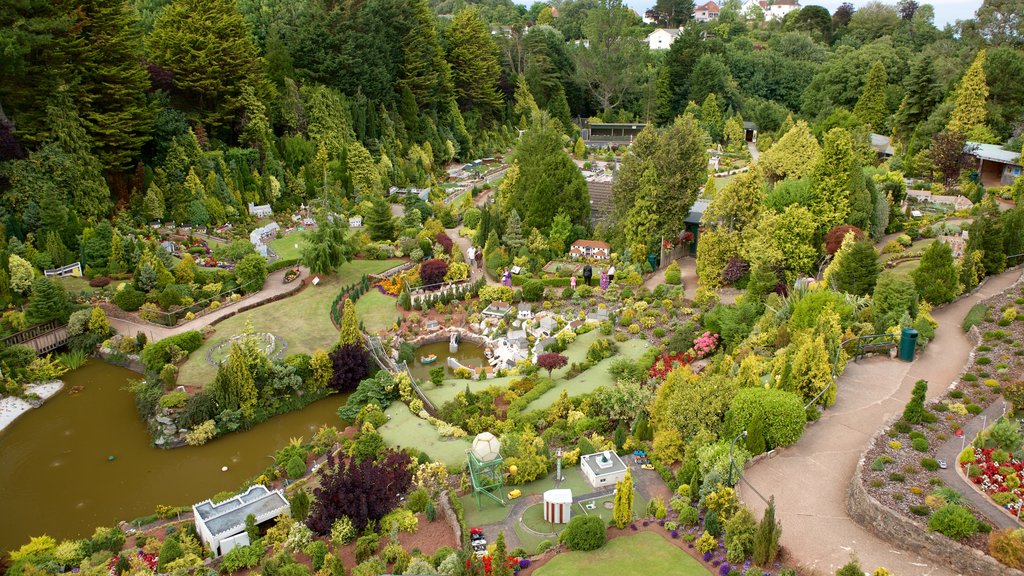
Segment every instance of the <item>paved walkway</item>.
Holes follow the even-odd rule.
[[[289,268],[276,271],[268,275],[263,287],[260,291],[243,298],[239,302],[229,305],[222,306],[215,311],[198,317],[191,321],[178,324],[172,328],[149,323],[132,321],[109,316],[109,323],[121,334],[133,336],[140,332],[144,332],[150,341],[162,339],[189,330],[199,330],[227,316],[234,314],[239,307],[245,304],[259,304],[272,299],[295,288],[297,282],[302,282],[309,275],[309,270],[302,266],[299,278],[287,284],[282,281]]]
[[[849,518],[846,507],[847,489],[859,460],[871,437],[887,420],[902,411],[915,381],[922,379],[930,381],[928,400],[938,398],[957,377],[965,364],[973,345],[960,328],[963,318],[973,305],[1004,290],[1021,276],[1019,269],[990,278],[978,292],[932,313],[939,324],[936,337],[914,363],[903,363],[882,357],[873,357],[850,363],[840,379],[836,404],[815,423],[809,426],[797,445],[782,450],[775,458],[764,460],[748,468],[739,487],[740,496],[759,518],[765,506],[753,489],[766,496],[775,494],[778,517],[783,525],[782,542],[797,563],[820,574],[832,574],[856,553],[865,569],[883,566],[902,576],[954,576],[947,567],[934,565],[916,554],[899,549],[896,543],[884,541]]]

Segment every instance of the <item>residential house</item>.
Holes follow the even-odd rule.
[[[673,28],[657,28],[647,36],[647,42],[650,50],[667,50],[680,34],[682,30]]]
[[[892,157],[894,154],[894,149],[891,143],[891,137],[879,134],[872,133],[869,135],[871,148],[875,151],[878,158],[882,161]]]
[[[250,241],[254,246],[258,253],[265,257],[268,257],[268,248],[265,242],[275,237],[280,227],[276,222],[272,221],[266,225],[255,229],[251,232],[249,237]]]
[[[262,485],[257,484],[252,486],[246,491],[221,502],[215,503],[208,499],[192,506],[196,530],[202,541],[219,557],[237,547],[249,545],[250,540],[245,528],[245,520],[250,514],[255,518],[257,526],[270,524],[277,516],[290,513],[290,506],[281,489],[272,491]]]
[[[498,318],[503,318],[508,314],[511,309],[511,305],[509,303],[501,301],[494,301],[489,304],[482,312],[483,315]]]
[[[607,260],[610,258],[611,250],[611,245],[605,242],[590,240],[576,240],[571,246],[569,253],[570,256],[576,259]]]
[[[698,22],[707,23],[718,19],[720,12],[719,6],[713,1],[710,1],[706,3],[695,7],[693,15],[694,19]]]
[[[359,228],[363,226],[363,220],[361,215],[354,215],[349,217],[348,222],[349,228]]]
[[[643,24],[656,24],[658,17],[658,13],[653,9],[647,9],[642,18]]]
[[[770,4],[766,12],[767,19],[776,20],[782,20],[788,13],[796,10],[800,10],[801,6],[797,0],[776,0]]]
[[[520,303],[517,308],[517,319],[522,320],[529,320],[533,318],[532,304],[528,303]]]
[[[745,0],[741,6],[740,12],[747,18],[753,18],[758,14],[762,20],[767,17],[768,9],[769,4],[767,0]]]
[[[1007,186],[1013,184],[1017,177],[1021,176],[1022,162],[1020,151],[1007,150],[998,145],[967,142],[965,146],[965,153],[971,156],[976,160],[977,170],[982,184],[987,187]]]

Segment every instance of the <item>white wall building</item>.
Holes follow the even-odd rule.
[[[800,10],[801,6],[797,0],[776,0],[771,3],[766,11],[766,19],[777,20],[781,20],[788,13],[796,10]]]
[[[609,450],[602,452],[586,455],[580,458],[581,469],[590,484],[596,488],[612,486],[624,478],[627,468],[623,461],[614,451]]]
[[[258,218],[273,216],[273,212],[269,204],[259,205],[258,206],[248,202],[248,208],[249,214],[257,217]]]
[[[647,40],[650,50],[667,50],[680,34],[680,30],[672,28],[657,28],[647,36]]]
[[[569,489],[553,489],[543,492],[544,510],[544,517],[545,521],[553,523],[562,524],[568,523],[571,517],[571,511],[573,500],[572,491]]]
[[[193,506],[194,522],[201,539],[218,557],[237,547],[249,545],[250,541],[245,529],[246,516],[253,515],[258,525],[268,522],[282,514],[288,514],[290,510],[289,503],[281,490],[271,491],[262,485],[253,485],[245,492],[222,502],[214,503],[208,499]]]

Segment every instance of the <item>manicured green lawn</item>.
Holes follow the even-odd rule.
[[[358,260],[344,265],[338,274],[330,277],[324,277],[318,286],[308,286],[296,295],[261,306],[231,317],[215,325],[216,332],[181,366],[178,383],[193,386],[204,386],[212,382],[217,370],[207,361],[207,351],[223,341],[242,332],[247,320],[251,320],[256,332],[270,332],[285,340],[287,344],[285,354],[300,353],[311,353],[319,348],[328,349],[334,344],[338,332],[330,319],[330,307],[342,286],[356,282],[363,274],[380,272],[398,264],[399,260],[374,261]]]
[[[509,509],[485,497],[480,499],[482,504],[478,505],[474,493],[469,493],[461,498],[463,503],[467,524],[471,526],[478,526],[496,523],[504,519],[508,514]],[[572,490],[574,495],[580,495],[590,493],[595,489],[586,481],[578,465],[574,466],[566,466],[563,470],[564,480],[559,487]],[[553,471],[543,478],[524,485],[507,486],[506,492],[516,488],[521,490],[523,498],[555,488],[555,472]]]
[[[60,282],[68,293],[72,295],[78,295],[83,291],[91,293],[100,289],[89,286],[89,281],[83,277],[66,276],[59,279]],[[116,284],[123,281],[113,281],[112,283],[116,288]]]
[[[301,252],[307,234],[307,230],[297,230],[285,236],[276,239],[270,242],[269,247],[282,259],[300,258]]]
[[[625,536],[614,539],[598,550],[587,552],[568,552],[559,554],[535,572],[536,576],[570,576],[593,573],[623,575],[640,575],[671,574],[675,576],[707,576],[712,574],[684,551],[665,540],[661,535],[651,532],[642,532],[635,535]]]
[[[364,328],[367,333],[372,335],[382,330],[391,329],[399,315],[396,307],[397,299],[382,293],[376,289],[372,289],[355,302],[355,310],[359,321],[363,323]]]
[[[447,439],[440,436],[433,425],[411,413],[406,405],[396,401],[391,404],[385,412],[391,419],[378,430],[388,446],[397,447],[413,446],[422,451],[427,453],[431,460],[441,462],[450,467],[458,467],[466,462],[466,452],[470,447],[469,439]]]

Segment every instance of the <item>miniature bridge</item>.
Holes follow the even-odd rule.
[[[40,355],[48,353],[66,344],[68,337],[66,326],[55,319],[51,321],[33,326],[0,340],[0,349],[16,345],[25,345],[35,349],[36,353]]]
[[[423,403],[425,410],[432,416],[436,415],[436,408],[430,400],[423,392],[419,386],[416,379],[409,369],[408,365],[405,361],[397,362],[390,355],[381,342],[379,337],[375,336],[371,337],[366,337],[367,347],[371,356],[381,369],[385,370],[393,374],[404,373],[409,377],[412,389]]]

